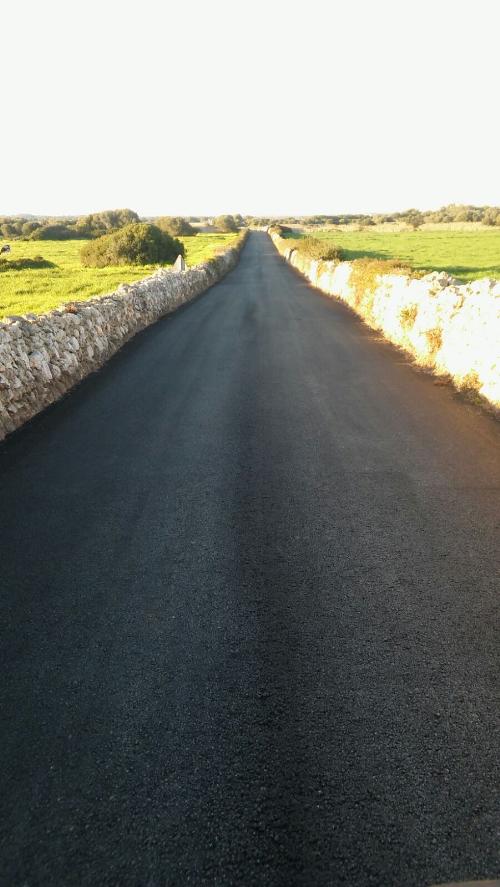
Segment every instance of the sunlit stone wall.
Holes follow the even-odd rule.
[[[312,284],[328,294],[339,298],[350,306],[372,327],[380,331],[392,342],[409,352],[419,365],[427,367],[437,374],[448,376],[457,387],[476,391],[494,406],[500,408],[500,281],[483,279],[463,284],[443,272],[435,272],[419,278],[403,274],[378,275],[375,286],[362,292],[353,283],[353,263],[311,260],[292,249],[286,239],[271,232],[273,243],[287,261],[305,275]]]
[[[47,314],[12,317],[0,323],[0,440],[64,394],[83,378],[98,369],[136,333],[201,293],[219,280],[236,265],[244,239],[243,235],[236,245],[206,263],[181,273],[159,270],[151,276],[130,285],[123,285],[109,295],[82,302],[69,303]]]

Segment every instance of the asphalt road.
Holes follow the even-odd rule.
[[[267,236],[253,233],[236,270],[199,299],[137,336],[103,370],[0,446],[1,666],[0,884],[12,887],[91,885],[327,885],[419,887],[441,881],[500,875],[499,573],[500,427],[495,420],[413,368],[344,307],[314,291],[279,258]]]

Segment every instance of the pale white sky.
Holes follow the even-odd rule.
[[[235,212],[258,214],[362,212],[437,207],[448,202],[500,205],[500,68],[498,58],[499,0],[329,0],[239,0],[139,0],[86,0],[80,4],[61,0],[14,0],[2,6],[2,112],[0,214],[21,212],[71,214],[128,206],[143,215]]]

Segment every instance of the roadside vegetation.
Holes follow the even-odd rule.
[[[300,254],[309,259],[324,261],[342,261],[346,258],[344,250],[336,244],[326,239],[321,239],[316,236],[294,236],[290,229],[280,225],[271,227],[271,233],[276,233],[283,237],[287,238],[290,249],[296,249]]]
[[[153,219],[153,224],[173,237],[186,236],[193,236],[197,234],[197,230],[187,219],[180,217],[173,217],[166,216]]]
[[[172,236],[195,236],[198,232],[197,224],[209,229],[206,233],[236,233],[246,224],[241,214],[231,215],[223,215],[208,219],[197,217],[162,216],[154,218],[140,219],[137,213],[132,210],[126,209],[107,210],[79,217],[55,217],[0,216],[0,237],[9,240],[17,239],[30,240],[59,240],[94,239],[113,232],[131,224],[142,221],[154,224]]]
[[[222,232],[237,232],[240,224],[240,219],[242,223],[243,221],[240,217],[235,217],[231,215],[221,215],[214,218],[212,222],[214,228]]]

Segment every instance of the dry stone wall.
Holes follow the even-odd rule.
[[[219,255],[215,259],[184,272],[176,273],[163,269],[136,283],[120,286],[114,293],[86,301],[69,303],[47,314],[12,317],[0,323],[0,440],[63,395],[84,377],[97,370],[131,338],[138,332],[199,294],[218,281],[236,265],[245,238],[242,236],[236,246]]]
[[[379,274],[372,286],[360,292],[351,263],[312,260],[292,249],[286,239],[271,232],[272,239],[280,254],[315,286],[327,294],[340,298],[358,313],[370,326],[381,331],[390,341],[406,350],[421,365],[440,375],[446,375],[460,388],[473,389],[495,407],[500,409],[500,281],[485,279],[463,284],[442,272],[435,272],[419,278],[397,273]]]

